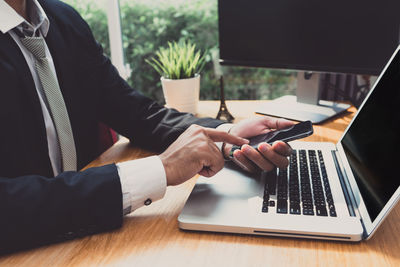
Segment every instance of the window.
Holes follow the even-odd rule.
[[[151,58],[160,46],[165,46],[169,40],[191,39],[203,51],[207,52],[207,63],[201,75],[201,99],[219,99],[219,82],[215,74],[219,67],[218,63],[218,31],[217,0],[196,0],[192,1],[182,0],[120,0],[122,38],[125,57],[125,63],[129,64],[131,71],[128,81],[130,85],[161,103],[164,103],[159,75],[145,62],[145,58]],[[296,79],[295,72],[257,68],[233,67],[224,66],[220,68],[224,76],[226,99],[271,99],[288,94],[295,94]],[[103,45],[105,53],[110,55],[106,8],[108,0],[65,0],[65,2],[75,7],[86,20],[91,27],[96,39]]]

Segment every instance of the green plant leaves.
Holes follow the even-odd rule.
[[[168,42],[168,47],[161,47],[156,53],[156,58],[152,56],[151,60],[146,59],[145,61],[150,65],[162,76],[169,79],[179,79],[192,78],[203,69],[205,63],[205,59],[204,55],[200,51],[196,50],[196,45],[189,41],[181,41],[179,42]]]

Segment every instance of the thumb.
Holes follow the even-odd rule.
[[[278,130],[287,128],[295,124],[294,122],[281,118],[277,118],[265,117],[263,121],[263,124],[269,128],[272,129],[276,129]]]
[[[224,131],[220,131],[215,129],[207,128],[206,127],[205,132],[210,139],[215,142],[224,142],[232,144],[241,146],[241,145],[249,143],[249,140],[243,138],[235,135],[233,135]]]

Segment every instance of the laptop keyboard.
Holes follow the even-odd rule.
[[[317,216],[328,216],[335,217],[337,216],[329,182],[322,153],[320,150],[294,150],[289,160],[289,167],[286,169],[279,169],[267,173],[267,177],[264,192],[262,212],[267,213],[269,208],[275,206],[275,201],[270,199],[270,195],[276,195],[276,212],[282,214],[287,214]]]

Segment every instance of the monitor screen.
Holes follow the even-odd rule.
[[[400,0],[339,0],[331,1],[309,0],[305,1],[291,0],[219,0],[219,39],[221,64],[304,70],[327,72],[354,73],[359,74],[379,74],[399,42],[400,34]]]
[[[397,52],[393,60],[360,111],[341,141],[343,147],[359,189],[372,222],[374,221],[400,184],[398,169],[400,162],[400,111],[399,107],[400,99],[400,52]]]

